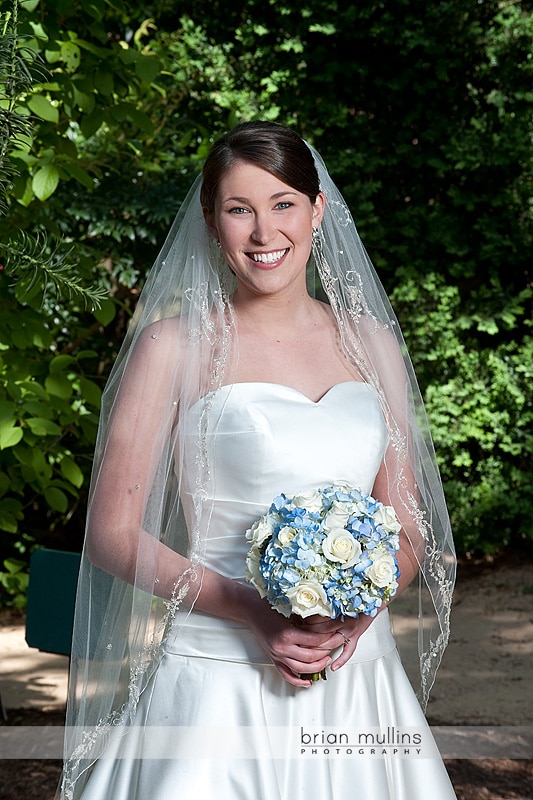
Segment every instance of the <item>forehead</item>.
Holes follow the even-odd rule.
[[[261,197],[270,197],[282,193],[300,194],[298,191],[263,168],[249,162],[238,160],[223,173],[219,182],[217,196],[221,203],[230,198]]]

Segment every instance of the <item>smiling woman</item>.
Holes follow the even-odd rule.
[[[220,180],[212,209],[203,208],[209,230],[220,243],[223,255],[236,276],[238,283],[235,302],[245,301],[247,293],[300,291],[302,298],[307,298],[305,278],[307,264],[310,255],[312,231],[320,225],[324,208],[324,196],[319,191],[314,198],[295,190],[265,169],[241,160],[235,162]],[[265,282],[263,273],[276,271],[283,267]]]
[[[451,800],[454,794],[398,655],[387,612],[393,575],[398,595],[420,572],[420,698],[425,703],[447,640],[455,561],[444,500],[418,389],[396,320],[358,237],[351,215],[317,154],[293,132],[268,122],[240,125],[215,144],[172,229],[148,281],[105,393],[93,478],[73,640],[69,735],[62,793],[65,800],[204,798],[279,800],[352,797],[355,782],[363,797]],[[358,596],[357,616],[283,615],[247,581],[248,532],[281,497],[297,497],[288,511],[296,521],[298,565],[313,564],[313,590],[321,596],[332,589],[316,579],[327,558],[334,566],[334,591]],[[299,760],[298,735],[302,728],[382,729],[416,729],[428,758],[351,758]],[[369,493],[390,510],[379,515],[366,545],[358,539],[370,526],[353,523],[357,509],[343,515],[339,508]],[[329,485],[336,536],[320,533],[313,502]],[[329,303],[318,302],[306,290],[306,269],[317,269]],[[309,603],[309,574],[286,589]],[[328,669],[329,680],[314,682],[309,677]],[[273,541],[268,558],[278,553]]]

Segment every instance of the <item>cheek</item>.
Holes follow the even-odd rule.
[[[224,218],[224,219],[220,221],[217,227],[220,241],[228,247],[236,247],[243,239],[246,235],[245,227],[243,224],[242,220],[233,220]]]

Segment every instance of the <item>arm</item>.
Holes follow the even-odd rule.
[[[173,386],[180,386],[179,331],[176,321],[166,320],[152,326],[141,335],[125,372],[111,412],[105,447],[94,481],[94,490],[88,515],[87,554],[93,564],[127,582],[136,584],[167,599],[171,598],[177,580],[190,566],[189,560],[154,537],[142,527],[147,501],[161,455],[168,444],[176,419]],[[320,671],[331,661],[330,652],[338,643],[338,636],[296,628],[284,617],[271,609],[252,587],[242,585],[207,569],[192,572],[186,602],[194,603],[197,610],[219,617],[238,621],[250,627],[284,678],[297,686],[311,685],[297,674]]]
[[[400,465],[398,449],[390,442],[374,483],[372,495],[385,504],[393,507],[402,526],[400,533],[400,547],[397,557],[400,574],[397,592],[391,600],[400,595],[416,576],[424,559],[425,541],[416,523],[408,498],[418,498],[419,495],[412,466],[409,460],[412,453],[412,442],[409,424],[409,409],[408,382],[403,358],[396,340],[386,329],[366,329],[363,322],[361,331],[372,368],[380,375],[381,387],[387,402],[387,412],[393,422],[391,435],[403,440],[402,452],[407,459]],[[370,625],[375,617],[363,615],[357,618],[346,618],[343,622],[314,617],[307,620],[314,630],[326,631],[341,630],[349,642],[343,640],[343,651],[331,666],[332,670],[338,669],[350,659],[362,634]],[[382,604],[378,613],[384,609],[388,604]],[[399,482],[393,479],[401,475]]]

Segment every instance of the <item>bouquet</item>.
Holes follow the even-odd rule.
[[[294,613],[303,618],[316,614],[331,618],[357,617],[361,614],[375,616],[379,607],[394,595],[398,586],[399,569],[396,555],[399,548],[399,533],[401,526],[392,507],[386,506],[368,494],[344,484],[333,485],[291,496],[281,494],[273,500],[268,512],[252,525],[245,537],[252,543],[246,559],[246,577],[277,611],[287,617]]]

